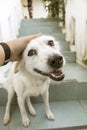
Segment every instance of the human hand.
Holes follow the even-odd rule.
[[[27,44],[33,39],[38,37],[42,35],[41,33],[38,34],[30,35],[18,38],[13,40],[6,43],[10,48],[11,52],[11,55],[10,60],[13,61],[19,61],[21,59],[21,55]]]

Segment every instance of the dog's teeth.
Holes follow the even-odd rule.
[[[56,75],[52,73],[51,75],[55,78],[58,78],[58,76],[56,76]]]
[[[52,73],[51,75],[54,77],[57,77]]]
[[[57,78],[58,78],[58,76],[54,76]]]
[[[56,76],[56,75],[52,73],[51,75],[55,78],[58,78],[58,76]]]

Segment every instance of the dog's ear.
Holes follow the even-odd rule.
[[[23,61],[19,61],[17,62],[16,62],[14,70],[14,73],[18,73],[22,68],[24,66],[24,62]]]
[[[16,62],[14,70],[14,73],[18,73],[20,69],[20,63],[18,62]]]

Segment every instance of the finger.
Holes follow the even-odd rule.
[[[43,34],[41,33],[37,33],[39,34],[35,34],[35,37],[41,36]]]
[[[42,35],[42,33],[38,33],[38,34],[31,35],[31,38],[38,37]]]
[[[37,34],[26,36],[26,39],[28,42],[35,38],[36,38],[42,35],[42,33],[39,33]]]

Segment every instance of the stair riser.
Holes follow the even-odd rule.
[[[36,21],[23,20],[21,24],[21,26],[23,26],[27,27],[29,24],[29,27],[33,25],[33,27],[40,26],[44,27],[43,26],[45,27],[46,26],[54,26],[55,28],[55,26],[59,28],[58,25],[59,24],[55,21],[51,22],[53,21],[44,22],[38,21],[34,22]]]
[[[25,30],[20,30],[20,34],[19,37],[22,36],[33,34],[40,33],[47,35],[52,35],[53,32],[57,32],[56,33],[58,32],[57,28],[56,30],[53,28],[54,29],[50,28],[44,28],[43,29],[41,28],[36,29],[38,28],[35,29],[35,28],[31,30],[30,31],[28,27],[27,30],[25,27]]]
[[[61,83],[53,85],[51,84],[49,91],[50,95],[50,102],[57,101],[76,100],[81,100],[86,99],[87,101],[87,83],[79,83],[74,81],[72,82],[68,82],[60,84]],[[0,89],[0,100],[1,98],[0,103],[0,105],[5,105],[7,101],[7,94],[6,90],[2,89]],[[37,97],[32,98],[32,101],[35,103],[42,102],[42,100],[41,96]],[[12,104],[17,104],[16,97],[17,96],[15,96],[12,102]]]
[[[61,51],[67,63],[71,63],[76,62],[76,53],[70,52],[65,52]]]

